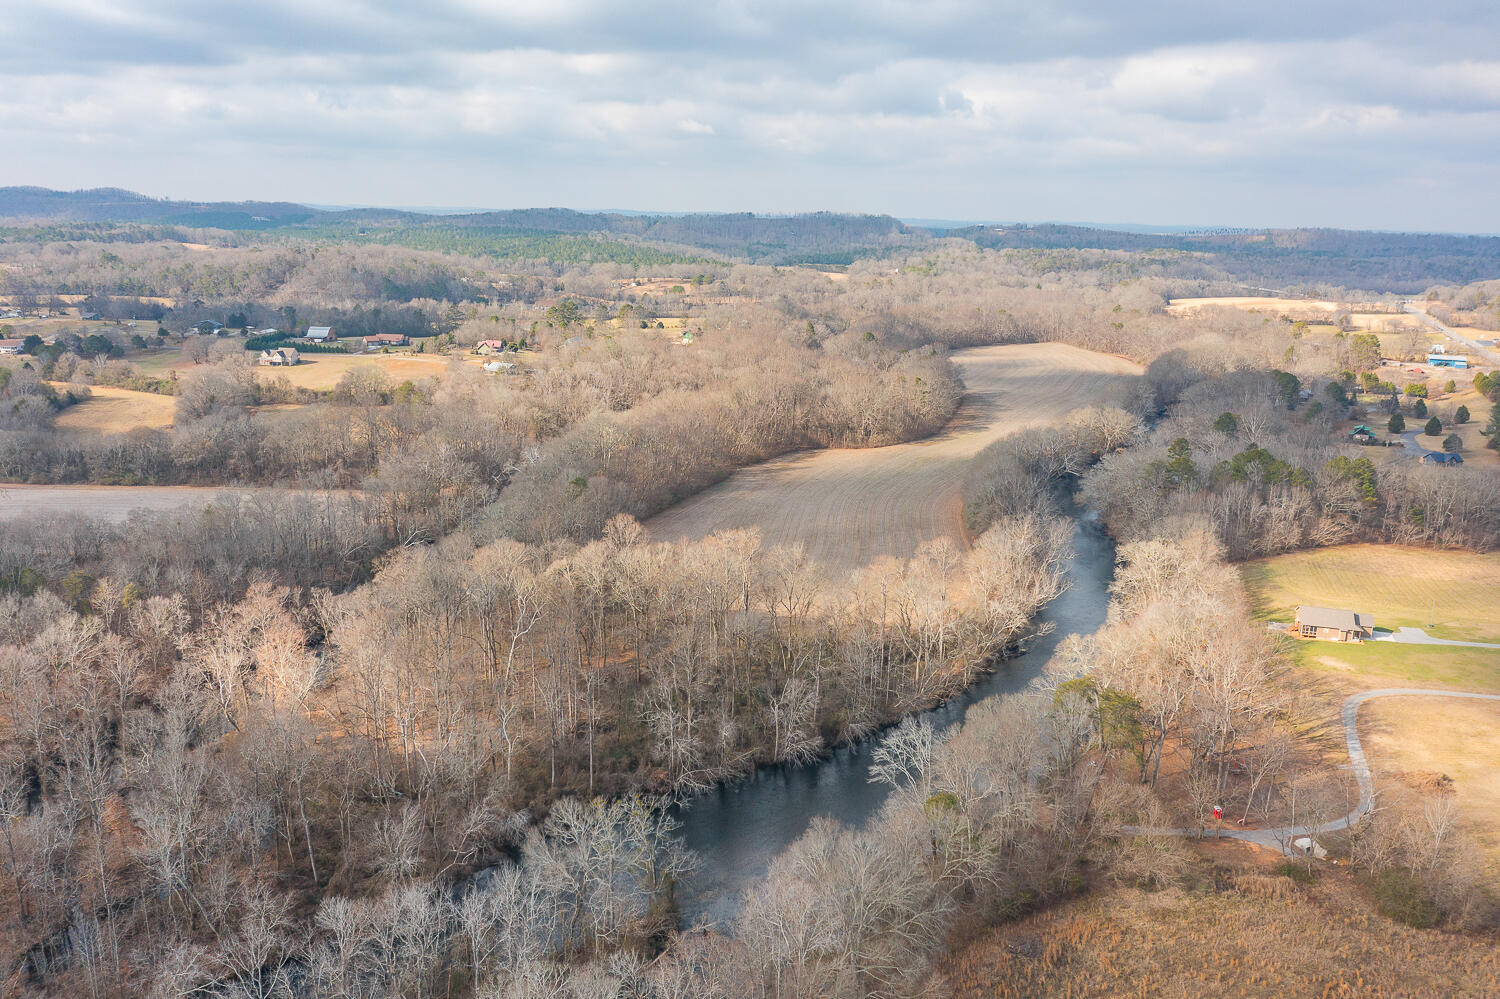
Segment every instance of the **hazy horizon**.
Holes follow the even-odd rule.
[[[70,189],[115,186],[178,200],[259,200],[386,205],[668,205],[670,211],[867,212],[922,219],[1098,219],[1104,224],[1248,228],[1311,227],[1471,233],[1500,231],[1495,162],[1500,143],[1500,24],[1485,5],[1451,0],[1417,10],[1396,3],[1300,5],[1280,0],[1258,8],[1217,10],[1166,0],[1125,9],[1083,0],[1006,11],[976,0],[869,7],[665,3],[644,16],[595,0],[537,4],[452,0],[409,10],[391,0],[278,0],[249,9],[146,0],[97,5],[18,0],[0,42],[0,126],[7,138],[0,182]]]

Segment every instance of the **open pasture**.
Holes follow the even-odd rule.
[[[1435,779],[1450,787],[1457,807],[1460,826],[1474,837],[1485,854],[1486,865],[1493,874],[1500,875],[1500,823],[1494,821],[1500,810],[1500,728],[1500,702],[1472,701],[1442,698],[1401,697],[1373,700],[1360,712],[1361,737],[1374,771],[1398,779],[1378,781],[1377,786],[1391,788],[1387,795],[1402,794],[1402,784],[1429,784]]]
[[[1481,554],[1393,545],[1359,544],[1303,551],[1245,563],[1240,569],[1258,619],[1291,621],[1296,605],[1342,607],[1373,615],[1377,628],[1418,627],[1439,638],[1500,643],[1500,613],[1496,613],[1496,595],[1500,593],[1500,552]]]
[[[122,522],[134,511],[140,510],[153,513],[186,508],[203,508],[227,490],[211,487],[166,486],[27,485],[0,483],[0,520],[9,520],[32,515],[51,517],[66,516],[87,516]]]
[[[393,384],[443,375],[447,362],[446,356],[392,352],[393,353],[343,354],[303,353],[299,364],[289,367],[256,366],[257,376],[263,380],[283,375],[295,386],[316,390],[332,389],[345,372],[353,368],[375,366],[383,370]],[[143,373],[160,377],[175,371],[179,376],[195,367],[192,360],[182,350],[154,352],[128,358]]]
[[[263,379],[283,375],[294,385],[309,389],[326,390],[334,387],[345,372],[357,368],[375,366],[382,370],[393,384],[441,376],[447,366],[447,358],[438,355],[428,356],[397,352],[388,354],[304,354],[300,364],[290,367],[259,367],[257,372]]]
[[[798,453],[738,471],[723,482],[646,521],[652,537],[659,540],[694,539],[734,528],[758,528],[766,545],[802,543],[810,556],[836,573],[854,570],[883,556],[910,557],[921,543],[944,535],[962,542],[959,490],[970,460],[989,443],[1016,430],[1059,423],[1073,410],[1088,405],[1105,405],[1131,388],[1141,368],[1120,358],[1059,344],[1020,344],[977,348],[954,353],[967,389],[958,413],[943,432],[922,441],[869,449],[835,449]]]
[[[1282,314],[1317,313],[1331,314],[1340,311],[1343,307],[1335,301],[1253,296],[1223,296],[1215,297],[1172,299],[1168,304],[1167,312],[1178,315],[1187,314],[1199,309],[1215,307],[1238,308],[1246,311]]]
[[[107,386],[90,386],[91,397],[64,410],[56,417],[55,426],[65,430],[106,434],[123,433],[138,429],[163,429],[172,426],[175,413],[174,397]]]

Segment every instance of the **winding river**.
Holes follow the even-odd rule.
[[[879,810],[890,789],[884,784],[870,784],[867,778],[875,741],[872,737],[852,747],[841,747],[826,759],[803,766],[764,767],[752,776],[693,798],[677,809],[681,840],[701,858],[702,866],[686,885],[681,899],[685,922],[726,922],[735,915],[744,891],[764,876],[772,859],[805,832],[814,817],[831,816],[848,825],[860,826]],[[1033,640],[1025,653],[1001,663],[997,670],[926,715],[942,730],[961,723],[973,703],[1023,690],[1040,672],[1060,641],[1072,634],[1091,634],[1104,623],[1115,555],[1113,542],[1086,517],[1075,510],[1074,556],[1068,566],[1070,587],[1042,610],[1038,621],[1053,624],[1051,633]]]

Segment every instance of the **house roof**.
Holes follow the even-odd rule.
[[[24,339],[16,338],[8,338],[6,339],[0,339],[0,347],[20,347],[24,345]]]
[[[1298,606],[1297,611],[1297,620],[1302,625],[1346,631],[1355,631],[1373,627],[1373,618],[1368,615],[1361,615],[1351,610],[1308,606]]]
[[[305,335],[306,339],[316,339],[325,338],[331,336],[332,331],[330,326],[311,326]]]

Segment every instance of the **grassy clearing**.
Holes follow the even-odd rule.
[[[447,359],[436,355],[431,357],[402,353],[378,354],[351,355],[329,354],[304,354],[301,363],[289,368],[264,368],[259,371],[264,378],[285,375],[292,384],[303,388],[323,390],[333,388],[345,372],[355,368],[375,366],[383,370],[393,384],[432,377],[441,377],[446,367]]]
[[[1413,645],[1379,642],[1354,643],[1292,642],[1292,658],[1302,669],[1325,674],[1331,680],[1339,681],[1339,687],[1351,685],[1364,689],[1401,686],[1441,688],[1500,693],[1500,651],[1474,648]]]
[[[1375,700],[1362,709],[1360,725],[1365,747],[1376,772],[1404,779],[1410,784],[1425,785],[1434,777],[1448,777],[1457,804],[1460,824],[1484,851],[1489,872],[1500,879],[1500,825],[1494,818],[1500,814],[1500,770],[1494,763],[1500,759],[1500,702],[1482,702],[1429,698],[1394,698]],[[1401,793],[1399,786],[1383,778],[1378,785],[1387,796]]]
[[[1258,620],[1292,621],[1297,604],[1351,608],[1374,616],[1377,628],[1420,627],[1435,637],[1460,640],[1500,641],[1500,616],[1494,599],[1500,591],[1500,553],[1479,554],[1402,546],[1362,544],[1300,552],[1247,563],[1240,569]]]
[[[1247,311],[1283,314],[1320,313],[1329,314],[1339,311],[1340,305],[1334,301],[1250,296],[1223,296],[1217,297],[1172,299],[1166,309],[1177,315],[1208,307],[1222,307],[1239,308]]]
[[[264,380],[284,374],[293,385],[309,389],[324,390],[333,388],[345,372],[353,368],[373,365],[383,369],[393,383],[442,376],[448,359],[440,355],[421,355],[402,352],[364,354],[303,354],[301,363],[292,367],[258,367],[257,374]],[[144,374],[162,378],[172,371],[181,373],[192,369],[194,363],[180,350],[153,352],[127,358]]]
[[[122,433],[142,428],[160,429],[172,426],[175,413],[175,401],[172,397],[106,386],[91,386],[91,398],[66,409],[56,418],[55,427],[64,430],[107,434]]]
[[[1312,885],[1244,868],[1233,871],[1200,872],[1202,887],[1187,892],[1172,890],[1149,895],[1129,888],[1067,904],[989,931],[944,959],[939,972],[953,999],[1057,997],[1213,996],[1276,999],[1291,997],[1441,996],[1474,997],[1500,995],[1500,953],[1492,937],[1413,930],[1373,913],[1347,872],[1326,868]]]

